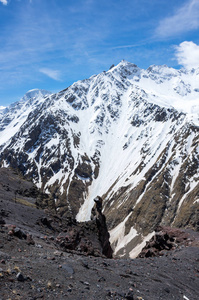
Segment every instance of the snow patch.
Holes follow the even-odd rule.
[[[132,250],[129,254],[129,257],[132,259],[136,258],[142,250],[146,245],[146,242],[150,241],[151,239],[155,234],[155,232],[151,232],[153,233],[150,233],[146,236],[141,238],[143,239],[141,243],[139,244],[134,248]]]

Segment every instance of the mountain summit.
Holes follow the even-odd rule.
[[[134,64],[122,60],[117,66],[113,66],[107,71],[75,83],[66,89],[56,94],[27,95],[20,101],[12,105],[0,114],[0,150],[1,166],[17,168],[26,176],[32,179],[40,189],[51,195],[53,208],[63,216],[74,215],[78,221],[90,220],[94,197],[100,195],[103,199],[103,212],[106,216],[112,243],[116,255],[135,257],[141,249],[145,240],[149,239],[158,225],[184,227],[189,226],[198,230],[199,226],[198,210],[199,206],[199,106],[199,69],[185,70],[177,70],[163,66],[152,66],[145,70],[140,69]]]

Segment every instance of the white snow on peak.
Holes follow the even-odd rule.
[[[42,89],[39,89],[35,88],[37,89],[32,89],[27,92],[26,93],[21,100],[21,101],[25,101],[23,100],[27,101],[29,99],[41,97],[44,98],[42,97],[48,96],[53,93],[50,92]]]
[[[188,120],[192,122],[196,125],[199,125],[199,68],[195,69],[188,70],[182,69],[179,70],[171,68],[165,65],[160,66],[154,65],[151,66],[146,70],[138,68],[137,65],[128,62],[123,60],[116,66],[110,69],[107,73],[111,73],[115,77],[121,80],[121,78],[145,91],[148,96],[148,101],[163,107],[170,108],[174,108],[179,111],[187,114]]]
[[[27,119],[28,115],[39,105],[45,100],[45,97],[51,94],[50,92],[43,90],[35,89],[27,92],[20,101],[18,101],[5,108],[4,110],[0,111],[0,124],[2,128],[0,132],[0,144],[3,145],[7,142],[9,141],[9,139],[13,137]],[[6,122],[6,126],[4,125]]]

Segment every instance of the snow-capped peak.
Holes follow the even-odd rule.
[[[140,70],[138,66],[135,64],[129,62],[125,60],[122,60],[119,64],[115,66],[110,68],[107,72],[108,73],[112,73],[116,75],[118,72],[118,75],[123,76],[128,76],[132,74],[137,72],[139,70]],[[137,71],[135,71],[136,69]]]
[[[111,68],[107,73],[111,73],[117,80],[121,80],[126,82],[136,87],[145,92],[147,96],[147,101],[151,103],[159,105],[159,106],[178,110],[180,112],[186,113],[189,121],[193,122],[195,125],[199,125],[199,74],[198,69],[193,69],[188,71],[183,69],[177,70],[167,66],[168,65],[152,65],[146,70],[138,68],[136,65],[124,60],[123,60],[116,66]]]
[[[26,93],[23,97],[23,98],[21,99],[26,100],[40,96],[45,97],[45,96],[49,96],[51,93],[52,95],[52,93],[46,90],[42,89],[39,89],[35,88],[37,89],[32,89],[27,92]]]
[[[52,93],[50,92],[45,90],[35,89],[33,90],[29,90],[20,100],[1,110],[0,111],[0,123],[1,127],[0,134],[1,145],[7,142],[19,129],[26,120],[30,112],[31,113],[37,107],[46,100],[44,99]]]

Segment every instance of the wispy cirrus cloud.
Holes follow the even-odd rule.
[[[0,0],[0,1],[3,5],[7,5],[8,4],[8,0]]]
[[[155,35],[160,38],[163,38],[174,37],[181,34],[189,31],[198,29],[199,27],[199,1],[197,0],[188,0],[184,5],[177,9],[177,10],[173,15],[162,20],[160,22],[158,26],[155,31]]]
[[[185,41],[180,44],[180,45],[175,47],[176,52],[175,55],[179,64],[183,66],[187,69],[195,68],[199,67],[199,45],[196,44],[191,41]]]
[[[47,76],[52,79],[57,80],[55,81],[59,81],[61,80],[60,76],[61,78],[61,74],[59,70],[54,70],[47,68],[41,68],[39,71]]]
[[[3,5],[7,5],[8,4],[8,0],[0,0],[0,1]],[[32,3],[32,0],[29,0],[30,3]]]

